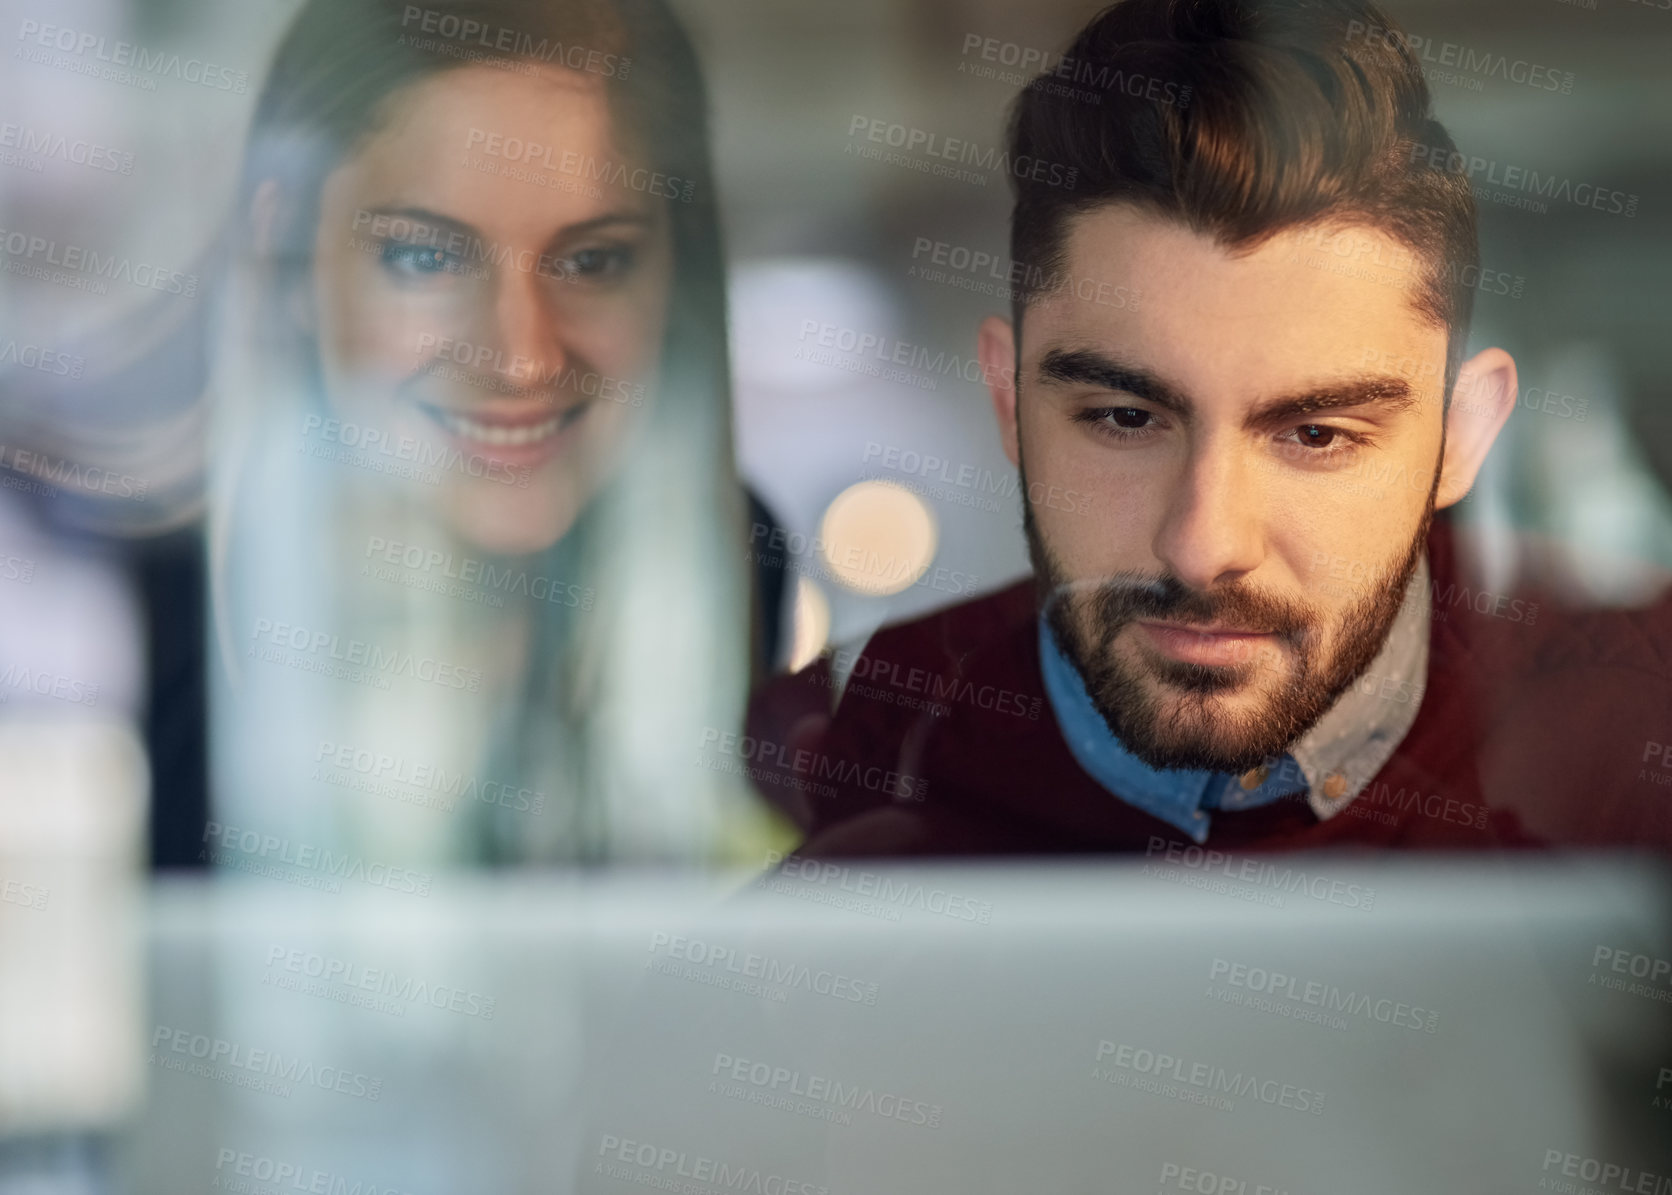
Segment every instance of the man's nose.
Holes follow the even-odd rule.
[[[522,385],[538,386],[560,375],[565,358],[559,309],[551,290],[562,284],[538,272],[507,266],[497,279],[491,297],[481,313],[480,337],[495,349],[495,371]]]
[[[1234,581],[1258,567],[1264,555],[1263,500],[1257,469],[1232,436],[1192,445],[1168,496],[1163,519],[1151,549],[1172,574],[1192,589],[1205,591]]]

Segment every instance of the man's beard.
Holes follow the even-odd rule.
[[[1134,756],[1153,768],[1244,772],[1280,755],[1309,730],[1377,657],[1402,606],[1411,579],[1423,557],[1434,512],[1438,468],[1415,536],[1398,559],[1366,585],[1366,592],[1339,619],[1333,655],[1321,657],[1328,627],[1320,615],[1303,604],[1238,585],[1204,591],[1192,590],[1170,575],[1152,577],[1133,572],[1074,582],[1051,553],[1036,525],[1022,468],[1023,520],[1042,610],[1061,650],[1077,669],[1108,728]],[[1286,679],[1259,709],[1240,714],[1211,708],[1217,696],[1247,689],[1263,670],[1283,668],[1276,653],[1238,665],[1209,666],[1148,655],[1138,664],[1117,657],[1113,643],[1122,630],[1141,618],[1202,625],[1220,623],[1269,631],[1295,662]],[[1169,691],[1164,698],[1154,695],[1157,684]]]

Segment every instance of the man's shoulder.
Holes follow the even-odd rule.
[[[792,762],[788,767],[758,767],[754,777],[764,796],[803,828],[885,801],[923,778],[907,741],[962,725],[969,716],[1001,708],[1036,723],[1043,715],[1036,651],[1030,654],[1034,616],[1031,576],[996,591],[880,628],[861,646],[828,650],[802,669],[766,682],[751,699],[746,731],[758,748]],[[881,789],[863,784],[873,766],[883,768]],[[838,798],[825,791],[858,774],[861,784],[847,785]],[[803,773],[816,774],[819,785],[807,785]]]
[[[1468,764],[1490,806],[1514,813],[1531,837],[1556,846],[1672,848],[1672,767],[1662,766],[1672,700],[1672,592],[1647,590],[1634,605],[1597,606],[1564,591],[1557,570],[1532,568],[1529,578],[1505,587],[1481,580],[1469,557],[1480,554],[1476,545],[1464,545],[1462,567],[1438,573],[1433,598],[1434,629],[1428,700],[1447,710],[1447,736],[1468,742]],[[1524,562],[1549,553],[1535,538],[1519,537],[1508,546]]]
[[[854,659],[839,662],[852,665],[856,676],[864,676],[866,663],[883,662],[916,666],[964,665],[977,652],[989,653],[1004,646],[1015,646],[1024,634],[1031,636],[1035,621],[1034,584],[1031,575],[996,591],[904,621],[888,624],[875,632]]]

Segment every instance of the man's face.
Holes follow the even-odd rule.
[[[1424,549],[1443,449],[1441,368],[1389,369],[1385,362],[1444,362],[1447,332],[1420,316],[1409,299],[1415,275],[1337,273],[1323,267],[1301,232],[1282,234],[1240,257],[1182,226],[1120,205],[1073,217],[1066,238],[1066,274],[1108,286],[1069,286],[1034,301],[1025,314],[1011,433],[1028,494],[1025,523],[1047,617],[1114,733],[1150,766],[1242,771],[1282,752],[1317,720],[1378,654]],[[1140,301],[1117,306],[1084,296],[1134,293]],[[1355,227],[1338,235],[1383,241],[1382,233]],[[1411,256],[1387,240],[1388,257]]]

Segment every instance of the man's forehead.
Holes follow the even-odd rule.
[[[1384,232],[1359,225],[1286,230],[1249,250],[1233,251],[1181,223],[1125,204],[1110,204],[1072,217],[1065,231],[1063,259],[1056,288],[1031,303],[1024,317],[1023,353],[1033,367],[1052,350],[1100,348],[1173,378],[1185,389],[1283,392],[1299,381],[1358,372],[1399,373],[1423,389],[1440,385],[1447,333],[1419,311],[1412,298],[1420,279],[1415,256]],[[1132,302],[1101,303],[1087,297],[1112,293],[1132,295]]]

